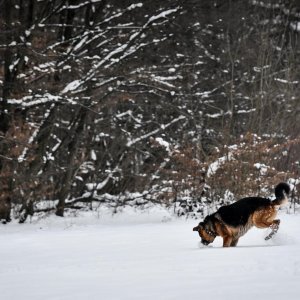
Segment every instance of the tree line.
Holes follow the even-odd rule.
[[[236,196],[247,194],[255,188],[260,192],[280,179],[291,179],[296,185],[299,174],[299,52],[300,8],[296,1],[251,1],[142,0],[138,1],[100,0],[0,0],[0,81],[1,85],[0,112],[0,213],[13,204],[17,207],[16,215],[22,223],[33,213],[43,211],[55,211],[56,215],[63,216],[66,209],[105,203],[115,207],[130,203],[137,205],[153,202],[178,205],[180,214],[196,211],[201,213],[210,205],[217,205],[229,191]],[[50,200],[55,202],[55,206],[44,206]],[[260,170],[263,163],[268,171]]]

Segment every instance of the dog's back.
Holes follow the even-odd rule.
[[[261,208],[267,207],[267,206],[271,205],[271,200],[265,198],[257,197],[248,197],[240,200],[232,204],[226,206],[220,207],[216,214],[218,214],[224,222],[230,226],[236,227],[239,226],[244,226],[248,223],[249,218],[253,213]]]

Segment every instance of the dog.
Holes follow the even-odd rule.
[[[249,197],[241,199],[232,204],[220,207],[216,212],[205,217],[204,221],[199,223],[199,225],[193,228],[193,231],[198,231],[202,244],[208,245],[214,241],[217,235],[223,237],[223,247],[236,247],[240,237],[244,235],[251,227],[255,226],[258,228],[271,228],[272,230],[270,234],[265,239],[267,240],[273,237],[273,236],[279,229],[280,220],[276,218],[278,208],[288,202],[287,196],[290,192],[290,188],[287,183],[281,182],[275,188],[275,193],[276,199],[272,201],[270,199],[259,197]]]

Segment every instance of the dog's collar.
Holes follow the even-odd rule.
[[[217,235],[215,232],[205,229],[205,232],[209,235],[213,237],[216,237]]]

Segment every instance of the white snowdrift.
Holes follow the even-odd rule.
[[[282,222],[278,233],[273,239],[267,242],[262,238],[268,234],[267,230],[252,229],[242,238],[237,248],[221,248],[221,239],[217,239],[212,247],[202,247],[199,243],[199,238],[192,228],[199,221],[172,219],[167,212],[154,210],[147,213],[128,212],[112,217],[102,213],[89,218],[83,217],[59,219],[53,217],[36,223],[20,225],[15,223],[0,227],[0,267],[1,299],[39,299],[71,299],[183,299],[299,299],[300,291],[299,285],[300,281],[300,216],[281,213],[280,218]]]

